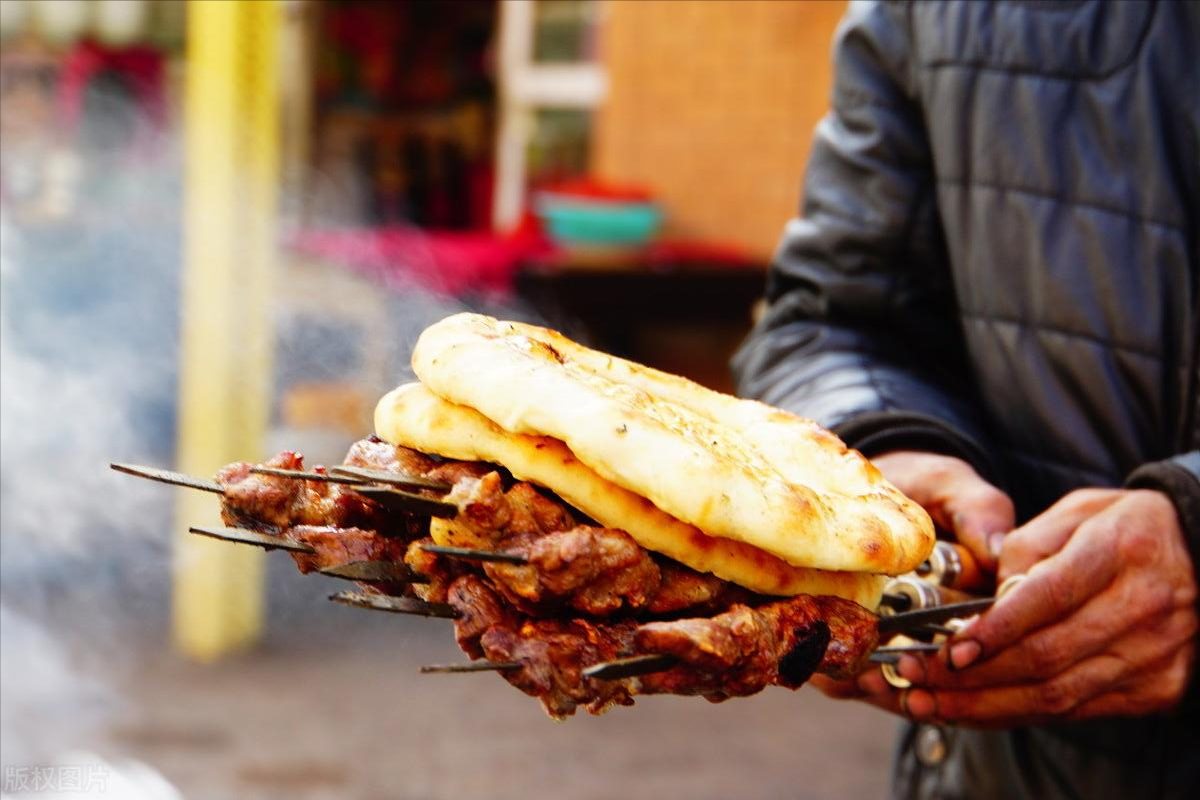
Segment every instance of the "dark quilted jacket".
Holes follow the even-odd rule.
[[[771,271],[766,314],[734,360],[741,392],[820,420],[868,454],[904,447],[961,455],[1012,496],[1025,520],[1076,487],[1130,484],[1163,488],[1174,500],[1200,566],[1200,3],[1193,2],[1076,2],[964,2],[852,3],[836,42],[832,110],[818,127],[806,178],[803,214],[788,225]],[[1188,797],[1200,784],[1200,719],[1187,704],[1175,715],[989,733],[950,731],[950,757],[938,767],[921,767],[905,753],[899,759],[898,795],[965,797]]]

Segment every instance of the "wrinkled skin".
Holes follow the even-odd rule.
[[[1003,538],[996,561],[999,581],[1013,574],[1026,574],[1028,579],[957,635],[937,655],[902,657],[899,670],[915,687],[900,693],[888,686],[876,669],[863,673],[854,682],[813,679],[827,694],[860,699],[920,721],[933,720],[978,727],[995,728],[1106,716],[1138,716],[1174,709],[1186,692],[1194,665],[1197,629],[1195,573],[1175,509],[1166,494],[1148,490],[1086,489],[1070,493],[1045,512]],[[896,485],[914,487],[928,501],[957,512],[959,529],[983,530],[996,519],[995,489],[968,478],[966,465],[948,467],[926,459],[885,457],[875,462]]]

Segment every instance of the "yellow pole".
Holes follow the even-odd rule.
[[[188,473],[207,475],[228,461],[259,458],[268,419],[272,336],[269,311],[278,175],[277,42],[281,15],[278,0],[188,0],[185,102],[185,225],[178,466]],[[256,640],[263,617],[263,561],[258,551],[207,540],[181,532],[177,541],[174,580],[174,636],[177,646],[188,656],[207,661]],[[181,530],[192,524],[219,524],[214,497],[200,493],[180,493],[176,513]]]

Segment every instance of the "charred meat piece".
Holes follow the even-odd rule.
[[[645,612],[655,616],[664,616],[687,610],[691,614],[707,612],[718,613],[738,603],[756,606],[764,598],[712,574],[698,572],[670,559],[658,558],[661,575],[660,585],[645,607]]]
[[[754,693],[773,683],[795,689],[816,671],[841,677],[849,674],[864,662],[876,645],[875,616],[856,604],[838,598],[800,596],[752,608],[740,604],[715,617],[648,623],[639,627],[633,639],[638,652],[674,655],[682,662],[679,667],[640,678],[639,693],[702,694],[713,701]]]
[[[471,567],[468,563],[457,559],[447,558],[425,551],[422,545],[434,543],[432,538],[427,537],[409,543],[403,561],[415,572],[427,578],[427,584],[413,586],[413,591],[419,598],[428,602],[448,602],[447,594],[451,584],[459,577],[469,572]]]
[[[512,629],[520,626],[520,617],[477,575],[463,575],[454,579],[446,591],[446,601],[458,611],[460,616],[455,620],[456,638],[461,649],[476,660],[484,655],[479,639],[490,629]]]
[[[340,528],[325,526],[300,525],[289,528],[284,535],[288,539],[310,545],[316,550],[316,554],[302,553],[290,553],[303,574],[358,561],[402,561],[406,547],[403,540],[384,536],[374,531],[357,528]]]
[[[502,475],[493,471],[478,479],[467,477],[458,480],[445,499],[459,507],[459,513],[454,519],[439,522],[445,535],[443,543],[453,546],[491,550],[497,549],[507,540],[517,535],[541,534],[572,529],[578,524],[572,515],[564,506],[544,497],[529,483],[518,483],[505,491]]]
[[[504,550],[526,556],[528,563],[521,565],[489,563],[483,565],[484,570],[505,597],[517,605],[529,604],[538,605],[563,603],[580,612],[596,616],[606,616],[623,609],[638,609],[644,607],[660,586],[660,568],[628,534],[614,530],[579,525],[571,530],[550,532]]]
[[[355,442],[350,448],[344,460],[344,464],[382,471],[414,476],[424,476],[437,466],[437,462],[427,456],[412,449],[400,447],[385,442],[377,437],[371,436]]]
[[[480,479],[465,479],[456,484],[447,498],[461,509],[454,520],[438,520],[440,542],[454,546],[521,554],[530,561],[524,565],[486,563],[482,568],[500,592],[513,604],[529,613],[566,606],[593,616],[606,616],[626,609],[660,617],[686,610],[723,610],[736,602],[754,602],[754,594],[711,575],[703,575],[668,559],[657,561],[624,531],[579,525],[563,502],[543,496],[533,485],[519,481],[506,491],[500,473],[491,473]]]
[[[582,670],[587,666],[617,657],[628,649],[633,623],[596,624],[582,619],[560,620],[528,620],[516,627],[494,626],[482,635],[480,643],[487,658],[493,661],[520,661],[523,667],[503,673],[504,678],[521,691],[538,698],[550,716],[559,719],[573,714],[578,706],[585,706],[590,713],[599,714],[613,705],[631,705],[633,701],[628,681],[599,681],[582,678]]]
[[[405,447],[390,444],[375,436],[371,436],[353,443],[344,460],[343,464],[405,475],[423,477],[452,484],[465,477],[479,478],[495,470],[494,466],[480,462],[444,461]]]
[[[354,527],[391,532],[398,524],[377,504],[342,484],[313,481],[251,473],[252,464],[237,462],[221,468],[215,479],[225,489],[222,498],[222,519],[231,526],[277,532],[295,525],[328,526],[343,528]],[[286,450],[266,462],[264,466],[293,470],[304,470],[303,456]]]
[[[830,628],[830,643],[818,667],[818,671],[833,678],[842,679],[853,677],[864,669],[870,655],[879,644],[878,618],[868,610],[854,602],[833,596],[821,596],[816,598],[820,606],[820,617]]]

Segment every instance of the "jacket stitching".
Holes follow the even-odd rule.
[[[964,61],[948,59],[936,59],[918,64],[921,68],[927,70],[950,68],[974,69],[980,72],[990,72],[1078,83],[1101,81],[1109,78],[1133,64],[1141,52],[1157,15],[1158,3],[1154,2],[1148,13],[1131,51],[1126,58],[1105,71],[1091,74],[1072,73],[1059,70],[1039,70],[1030,68],[995,66],[983,61]]]
[[[1161,362],[1164,361],[1162,354],[1144,347],[1117,342],[1094,334],[1070,330],[1041,322],[1024,320],[992,313],[960,309],[960,316],[981,321],[1001,323],[1062,336],[1081,339],[1115,350],[1128,352]]]
[[[936,180],[940,184],[963,186],[974,186],[1000,192],[1010,192],[1029,195],[1052,200],[1068,205],[1077,206],[1127,218],[1140,223],[1167,228],[1176,231],[1187,232],[1187,226],[1182,223],[1163,220],[1143,215],[1130,211],[1090,201],[1080,200],[1044,190],[1007,185],[968,177],[937,176]]]

